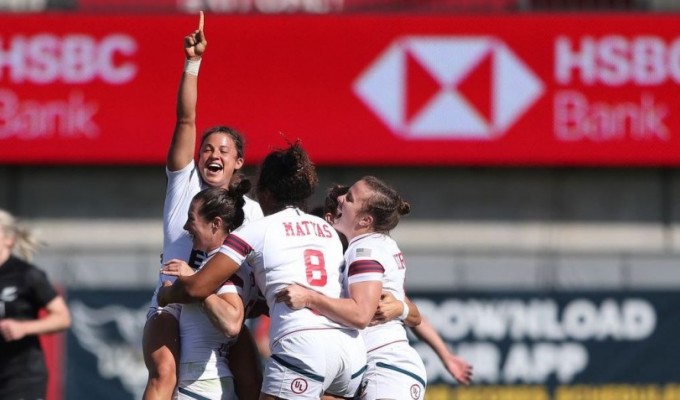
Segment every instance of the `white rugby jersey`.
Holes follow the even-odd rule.
[[[228,357],[229,347],[237,340],[228,338],[212,324],[201,303],[189,303],[183,305],[180,317],[180,355],[179,380],[202,380],[233,376],[228,364]],[[245,264],[217,290],[215,294],[236,293],[244,300],[246,316],[256,299],[258,292],[256,288],[252,271],[249,265]],[[219,250],[215,249],[208,256],[201,267]]]
[[[340,270],[343,260],[341,243],[335,230],[323,219],[303,212],[297,208],[289,207],[281,211],[253,222],[238,229],[228,237],[220,251],[240,264],[245,260],[253,267],[256,282],[260,290],[265,296],[270,312],[270,345],[288,333],[305,329],[342,328],[346,327],[308,309],[292,310],[283,302],[275,303],[275,293],[291,284],[295,283],[334,298],[339,298],[341,294]]]
[[[186,261],[193,268],[198,268],[206,256],[202,252],[192,250],[192,240],[188,232],[184,228],[191,202],[194,196],[204,188],[199,172],[193,159],[187,166],[177,171],[169,171],[166,166],[167,182],[163,216],[163,251],[161,258],[161,265],[172,259],[178,259]],[[245,201],[244,210],[245,216],[243,226],[251,221],[263,217],[263,213],[258,203],[244,196]],[[175,277],[160,274],[151,303],[152,309],[157,307],[156,295],[164,280],[174,282]]]
[[[190,260],[192,245],[191,237],[184,229],[191,201],[195,195],[204,188],[199,172],[193,160],[186,167],[176,171],[165,170],[168,178],[164,208],[163,231],[164,241],[163,245],[162,264],[172,259]],[[244,210],[245,218],[243,224],[245,225],[251,221],[263,217],[262,211],[258,203],[244,196],[245,200]],[[188,264],[196,269],[200,265],[200,261],[194,264]]]
[[[352,239],[345,254],[344,285],[344,296],[349,297],[349,285],[359,282],[372,281],[382,281],[383,291],[388,291],[397,299],[403,301],[405,297],[404,287],[405,273],[405,264],[403,255],[397,244],[390,236],[379,233],[368,233]],[[407,341],[406,332],[402,321],[396,319],[391,321],[363,329],[362,334],[368,351],[396,341]]]

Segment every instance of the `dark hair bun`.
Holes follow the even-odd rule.
[[[232,184],[229,189],[229,193],[236,197],[241,197],[245,195],[250,191],[252,186],[250,180],[246,178],[243,178],[238,181]]]
[[[411,208],[409,203],[400,199],[400,203],[398,207],[398,213],[401,215],[405,215],[410,213],[410,210]]]

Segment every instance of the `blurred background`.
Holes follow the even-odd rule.
[[[679,345],[680,159],[680,2],[671,0],[0,0],[0,208],[9,210],[37,230],[47,244],[35,261],[64,292],[74,318],[69,333],[46,340],[52,372],[50,399],[140,399],[146,380],[140,342],[147,306],[156,282],[162,241],[162,209],[165,186],[164,159],[173,129],[175,95],[183,64],[182,37],[196,28],[198,10],[205,10],[208,47],[199,78],[198,126],[200,131],[218,123],[237,127],[246,137],[246,175],[255,175],[257,164],[268,151],[299,138],[317,164],[321,183],[310,207],[321,204],[327,187],[335,183],[350,184],[365,175],[376,175],[394,186],[413,207],[392,234],[406,255],[407,292],[453,350],[475,366],[476,385],[459,388],[430,349],[422,343],[415,343],[428,368],[428,399],[556,399],[680,399]]]

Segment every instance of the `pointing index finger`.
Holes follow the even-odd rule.
[[[199,16],[199,24],[198,29],[199,31],[203,31],[204,25],[204,15],[203,11],[200,11]]]

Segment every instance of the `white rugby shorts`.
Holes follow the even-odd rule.
[[[265,367],[262,392],[274,396],[285,399],[319,399],[322,394],[326,393],[341,397],[352,398],[358,392],[363,374],[366,368],[366,352],[363,340],[357,330],[327,329],[307,329],[286,335],[272,345],[272,354]]]
[[[368,353],[367,369],[362,384],[360,400],[389,399],[420,400],[424,399],[426,384],[427,384],[425,367],[418,353],[406,341],[399,341],[374,350]]]
[[[176,393],[176,400],[195,400],[199,399],[222,400],[238,400],[235,391],[233,377],[223,377],[214,379],[187,381],[180,381]]]

